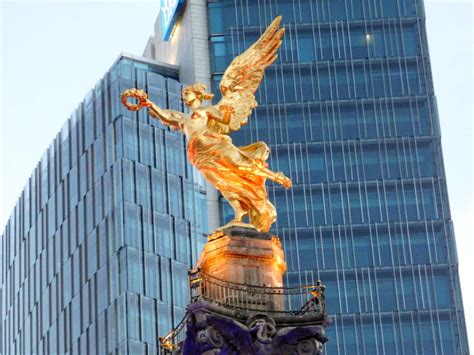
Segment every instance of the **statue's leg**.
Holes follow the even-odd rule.
[[[260,230],[264,232],[268,232],[271,227],[271,225],[275,222],[277,214],[275,208],[271,202],[267,200],[262,206],[258,206],[258,210],[254,211],[250,211],[251,223],[256,226]]]
[[[233,209],[235,213],[235,217],[233,221],[238,222],[242,222],[244,217],[249,213],[242,207],[240,200],[229,198],[231,199],[227,199],[228,202]]]

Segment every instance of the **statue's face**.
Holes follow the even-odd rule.
[[[268,149],[265,149],[265,151],[263,155],[263,159],[266,161],[268,158],[270,154],[270,149],[266,148]]]
[[[187,92],[187,93],[184,97],[184,101],[187,106],[191,107],[202,104],[201,103],[201,98],[194,92]]]

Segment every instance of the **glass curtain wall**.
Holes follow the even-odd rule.
[[[73,113],[44,154],[27,183],[0,239],[0,340],[0,354],[28,354],[33,353],[56,354],[156,354],[158,350],[158,336],[163,336],[183,317],[188,300],[188,284],[187,269],[195,264],[207,230],[206,206],[203,181],[187,162],[185,156],[185,142],[183,136],[172,132],[147,115],[145,110],[133,114],[120,104],[120,91],[134,87],[146,89],[151,99],[162,107],[182,110],[181,87],[175,71],[122,56]]]
[[[457,267],[457,258],[445,180],[439,127],[427,45],[423,2],[415,0],[217,0],[208,2],[209,41],[211,54],[213,91],[217,94],[223,72],[232,59],[252,44],[274,17],[281,14],[286,31],[277,62],[268,69],[257,95],[259,105],[246,126],[232,136],[236,145],[245,145],[261,139],[269,144],[272,151],[269,164],[273,170],[286,172],[295,184],[289,191],[271,184],[269,193],[278,210],[278,220],[271,231],[282,239],[288,265],[286,285],[312,284],[320,278],[327,286],[327,306],[333,322],[327,329],[330,340],[325,347],[328,354],[468,354],[467,340]],[[222,200],[221,209],[224,224],[232,216],[231,208]]]

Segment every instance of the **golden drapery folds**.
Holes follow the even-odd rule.
[[[245,222],[246,216],[251,225],[260,231],[267,232],[276,219],[276,209],[269,200],[265,184],[267,178],[287,188],[291,187],[291,180],[282,173],[270,171],[266,162],[271,150],[264,142],[258,142],[242,147],[236,147],[228,134],[239,129],[246,124],[252,111],[257,105],[254,94],[263,78],[264,70],[278,58],[276,53],[281,44],[285,28],[280,28],[281,16],[278,16],[270,25],[258,40],[244,52],[235,58],[225,72],[220,83],[222,98],[216,105],[202,106],[202,101],[212,99],[213,95],[207,92],[205,85],[198,83],[186,87],[183,91],[183,101],[192,111],[188,114],[176,111],[161,109],[148,99],[147,94],[142,90],[132,89],[122,92],[122,102],[128,109],[136,111],[146,106],[150,115],[173,129],[183,132],[188,138],[187,156],[190,161],[214,187],[218,189],[234,210],[236,216],[228,225],[236,225],[249,226]],[[137,104],[130,103],[129,98],[136,98]]]

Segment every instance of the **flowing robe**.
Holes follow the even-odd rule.
[[[217,133],[210,130],[193,133],[189,140],[187,154],[190,161],[212,185],[216,187],[231,204],[239,204],[241,209],[247,212],[252,224],[262,231],[268,231],[276,218],[276,209],[268,199],[265,183],[266,179],[257,173],[256,166],[267,166],[265,161],[268,156],[269,148],[264,142],[257,142],[244,147],[237,147],[233,145],[230,137],[224,134]]]

